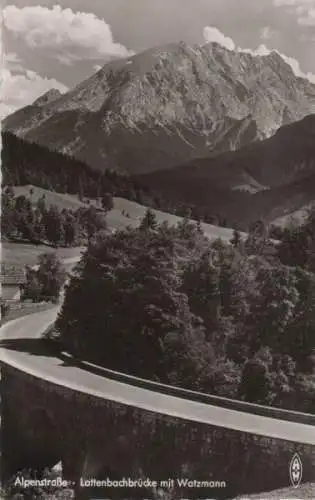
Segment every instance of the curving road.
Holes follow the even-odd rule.
[[[305,423],[298,422],[302,414],[282,411],[283,415],[290,414],[292,419],[296,416],[296,421],[290,421],[280,418],[273,418],[242,411],[233,408],[240,406],[235,402],[230,402],[228,408],[212,404],[208,404],[135,386],[134,379],[132,383],[123,382],[101,375],[96,374],[80,367],[64,363],[60,358],[52,356],[44,347],[39,338],[42,332],[55,320],[59,305],[49,310],[32,314],[7,323],[0,330],[0,361],[27,373],[61,386],[67,387],[74,390],[140,408],[189,420],[261,435],[307,444],[315,445],[315,437],[314,416],[304,416]],[[75,262],[79,259],[66,259],[64,264],[70,264]]]

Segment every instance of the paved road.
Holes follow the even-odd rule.
[[[58,306],[49,310],[36,313],[7,323],[0,330],[1,345],[0,350],[0,360],[23,371],[58,385],[68,387],[76,391],[82,392],[137,407],[194,421],[201,422],[266,436],[315,445],[315,426],[270,418],[180,398],[156,392],[104,377],[64,362],[48,353],[43,341],[39,339],[40,335],[55,319],[58,312]],[[69,258],[65,263],[70,264]]]

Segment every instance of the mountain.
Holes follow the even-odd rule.
[[[281,127],[271,138],[256,142],[235,151],[194,160],[171,169],[138,176],[136,180],[149,187],[153,187],[167,197],[199,207],[200,211],[220,215],[244,228],[251,222],[260,219],[270,222],[277,218],[291,213],[315,201],[315,113],[295,123]]]
[[[62,96],[61,92],[59,90],[55,89],[51,89],[45,93],[40,97],[34,101],[33,106],[36,107],[40,106],[44,106],[51,103],[51,102],[55,101]]]
[[[16,112],[5,119],[3,125],[5,129],[27,140],[76,157],[97,170],[114,169],[133,174],[140,174],[171,168],[194,158],[225,151],[238,149],[256,140],[271,136],[280,126],[299,120],[311,112],[315,112],[315,86],[307,80],[295,76],[290,66],[275,52],[265,56],[254,56],[249,53],[230,51],[216,43],[191,47],[184,43],[179,43],[151,49],[131,57],[110,62],[95,74],[64,95],[58,95],[55,91],[40,98],[31,105]]]

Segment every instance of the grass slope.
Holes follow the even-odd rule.
[[[313,204],[308,204],[300,209],[293,212],[287,215],[281,216],[283,217],[279,217],[273,221],[273,225],[278,226],[283,228],[288,227],[297,227],[303,224],[304,223],[306,218],[307,218],[308,212],[312,207]]]
[[[82,248],[61,248],[55,249],[45,245],[35,245],[24,243],[5,242],[1,244],[1,261],[7,264],[19,266],[30,265],[35,265],[39,254],[46,252],[56,252],[62,260],[80,255]],[[114,198],[114,209],[107,214],[107,220],[109,228],[118,230],[126,228],[129,225],[133,227],[137,227],[144,215],[147,208],[137,203],[120,198]],[[56,204],[61,211],[63,208],[75,210],[83,206],[89,206],[87,202],[80,201],[77,196],[52,192],[35,186],[20,186],[13,188],[16,196],[23,195],[31,198],[34,205],[40,197],[45,194],[47,205]],[[233,236],[233,230],[202,223],[205,234],[210,238],[220,238],[228,242]],[[166,221],[171,225],[175,224],[183,218],[160,211],[154,210],[159,223]],[[90,200],[90,205],[96,206],[96,200]],[[34,194],[30,195],[31,187]]]
[[[38,199],[45,195],[45,201],[48,206],[53,205],[57,205],[60,210],[65,209],[72,210],[76,210],[82,207],[88,207],[88,203],[80,201],[77,196],[73,195],[59,193],[51,191],[36,186],[28,185],[23,186],[18,186],[14,187],[15,196],[19,196],[23,195],[30,199],[34,204],[38,201]],[[33,192],[31,195],[30,193],[31,188]]]
[[[147,208],[137,203],[120,198],[114,198],[114,209],[108,214],[107,218],[109,226],[115,228],[121,225],[124,226],[129,224],[136,227],[145,214]],[[233,230],[229,228],[224,228],[216,226],[210,224],[202,223],[202,227],[206,235],[210,238],[221,238],[222,240],[229,241],[233,235]],[[171,225],[173,225],[183,219],[181,217],[157,210],[153,210],[159,223],[166,221]],[[130,214],[130,219],[126,218],[121,215],[122,210]],[[244,237],[246,233],[242,233]]]
[[[108,213],[107,220],[109,227],[113,229],[122,229],[129,225],[137,228],[146,211],[147,207],[141,205],[135,202],[120,198],[114,198],[114,209]],[[45,194],[47,205],[56,204],[60,210],[64,208],[75,210],[83,206],[85,207],[89,206],[87,202],[80,201],[77,196],[73,195],[57,193],[33,186],[17,186],[14,189],[16,195],[24,195],[31,198],[34,203],[43,195]],[[205,234],[210,238],[221,238],[224,240],[231,240],[233,233],[233,229],[218,227],[213,225],[202,223]],[[183,218],[165,212],[154,210],[157,218],[158,222],[162,222],[166,221],[171,225],[175,224]],[[96,200],[90,200],[90,205],[97,206]],[[129,215],[129,218],[122,214],[123,211]],[[30,195],[31,187],[34,194]]]
[[[1,247],[1,261],[9,265],[18,266],[30,265],[31,266],[37,264],[37,260],[39,255],[45,252],[56,252],[61,259],[71,258],[80,255],[82,249],[77,247],[71,248],[61,248],[55,249],[51,247],[43,245],[36,245],[20,243],[6,242],[2,242]]]

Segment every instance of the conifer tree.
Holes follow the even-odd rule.
[[[154,230],[156,229],[158,225],[155,213],[149,208],[148,208],[140,224],[140,230]]]

